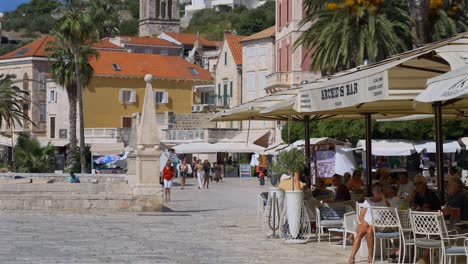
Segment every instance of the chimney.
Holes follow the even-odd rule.
[[[232,33],[232,31],[230,30],[224,30],[224,36],[231,35]]]

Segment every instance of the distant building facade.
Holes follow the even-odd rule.
[[[267,85],[266,89],[271,93],[297,86],[304,82],[313,81],[320,77],[320,73],[311,72],[310,67],[312,56],[311,51],[303,46],[294,47],[294,43],[306,29],[307,25],[301,27],[300,23],[305,15],[305,13],[302,0],[297,1],[289,0],[277,0],[276,5],[276,72],[267,76]]]

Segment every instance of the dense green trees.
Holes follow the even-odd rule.
[[[275,24],[275,1],[270,0],[257,9],[249,10],[242,6],[238,7],[231,11],[218,11],[211,9],[201,10],[194,14],[189,27],[184,32],[194,33],[198,32],[210,39],[217,40],[223,40],[223,34],[225,30],[234,30],[240,35],[250,35],[272,26]]]
[[[419,121],[391,122],[373,122],[373,139],[401,139],[424,140],[434,140],[434,125],[432,120],[421,120]],[[364,139],[365,135],[364,124],[364,120],[325,120],[310,123],[310,137],[331,137],[343,141],[347,139],[354,144],[360,139]],[[446,121],[444,124],[444,134],[445,138],[455,140],[468,134],[468,121]],[[282,137],[283,141],[288,142],[288,126],[290,130],[289,143],[304,138],[304,124],[301,122],[291,122],[290,126],[286,125],[282,130]]]
[[[24,31],[25,37],[32,35],[37,32],[40,33],[49,34],[53,30],[55,22],[51,15],[62,5],[60,4],[67,1],[52,0],[31,0],[31,2],[18,6],[16,10],[5,14],[3,26],[6,31]],[[88,3],[84,1],[80,1],[89,7],[95,18],[99,18],[106,14],[106,21],[95,20],[94,23],[104,30],[110,28],[116,29],[123,25],[126,29],[126,33],[133,35],[137,35],[137,24],[131,31],[129,26],[135,24],[139,17],[139,0],[128,0],[124,1],[118,0],[93,0]],[[120,19],[118,11],[129,12],[133,18],[128,20]],[[110,35],[110,32],[99,32],[99,35],[105,37]],[[107,23],[105,26],[101,23]]]
[[[53,28],[54,22],[50,15],[52,11],[56,9],[59,5],[59,2],[56,0],[32,0],[29,3],[20,5],[15,11],[6,13],[5,16],[3,25],[4,29],[9,31],[11,30],[18,31],[22,29],[26,30],[26,32],[33,32],[48,33]]]

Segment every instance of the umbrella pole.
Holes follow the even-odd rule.
[[[248,127],[247,136],[246,145],[250,144],[249,143],[250,132],[251,124],[251,119],[249,119],[248,122]]]
[[[436,148],[437,170],[438,188],[440,199],[442,204],[445,204],[445,186],[443,175],[443,171],[444,167],[443,162],[443,142],[442,119],[442,106],[441,102],[434,102],[433,106],[435,118],[435,134]]]
[[[365,129],[366,161],[366,165],[367,187],[367,195],[370,197],[372,194],[372,161],[371,163],[372,155],[372,119],[371,121],[372,114],[370,113],[366,113],[364,114],[365,120]]]
[[[310,123],[310,117],[311,116],[308,115],[304,116],[304,133],[305,145],[306,165],[306,175],[307,175],[306,179],[308,188],[311,188],[311,171],[310,160],[311,156],[310,149],[310,127],[309,129]]]

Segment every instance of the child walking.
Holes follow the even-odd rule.
[[[172,182],[174,177],[174,167],[172,167],[172,165],[171,161],[167,161],[166,165],[163,170],[164,187],[165,193],[165,200],[166,202],[170,202],[170,191],[172,186]]]

